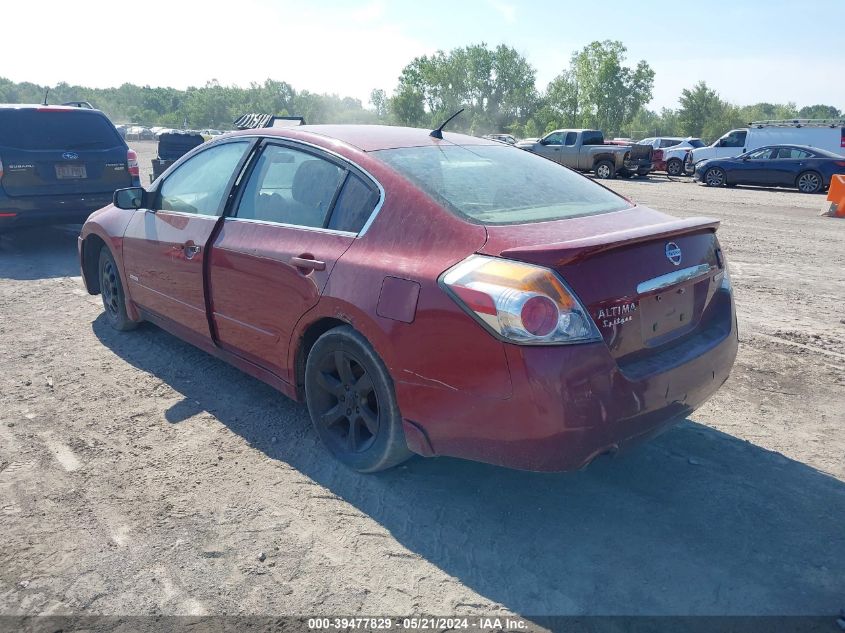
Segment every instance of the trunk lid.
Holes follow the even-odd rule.
[[[713,294],[717,290],[722,261],[715,234],[719,221],[707,218],[677,219],[644,207],[636,207],[618,212],[551,222],[504,226],[487,226],[488,240],[481,253],[542,265],[558,272],[587,308],[611,353],[618,360],[640,358],[706,326],[702,321]]]
[[[101,193],[132,185],[127,163],[127,147],[109,120],[99,112],[73,108],[10,108],[0,110],[0,157],[5,167],[0,185],[9,196],[26,196]]]

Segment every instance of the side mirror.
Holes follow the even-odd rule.
[[[538,140],[538,144],[543,145],[547,145],[548,143],[548,142],[546,138],[542,138]]]
[[[749,160],[751,158],[748,156],[743,156],[742,159],[743,162],[745,162]]]
[[[119,189],[114,192],[113,201],[114,206],[121,209],[134,210],[144,207],[145,191],[142,187],[132,187],[128,188]]]

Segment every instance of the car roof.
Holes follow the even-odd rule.
[[[445,143],[460,145],[487,145],[500,146],[499,142],[458,133],[444,132],[442,140],[431,137],[429,129],[381,125],[346,125],[328,124],[326,125],[310,125],[282,128],[265,128],[246,130],[231,133],[235,135],[259,135],[304,140],[313,135],[335,140],[367,152],[389,149],[431,146],[439,146]]]
[[[90,113],[103,113],[99,110],[94,108],[86,108],[73,106],[34,104],[24,104],[0,103],[0,109],[5,110],[15,109],[16,110],[30,110],[53,111],[79,112]]]

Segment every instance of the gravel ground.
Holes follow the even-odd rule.
[[[599,461],[581,473],[540,475],[445,458],[421,459],[373,477],[354,474],[331,460],[312,432],[305,408],[151,325],[123,335],[107,327],[98,297],[89,297],[81,286],[75,253],[77,226],[20,232],[0,238],[0,571],[0,614],[527,614],[835,614],[845,603],[845,388],[845,222],[818,216],[824,197],[746,188],[715,190],[657,177],[642,181],[612,181],[609,186],[644,204],[682,216],[709,215],[723,219],[720,236],[732,270],[739,314],[740,350],[733,374],[721,391],[684,423],[623,458]],[[153,143],[137,143],[143,169],[148,169]]]

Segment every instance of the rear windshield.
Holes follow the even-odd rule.
[[[45,150],[56,149],[63,150],[106,149],[124,145],[112,123],[102,115],[81,111],[49,111],[0,109],[0,146],[12,147],[27,150]]]
[[[697,148],[704,147],[705,145],[701,139],[690,139],[686,142],[693,148]]]
[[[375,153],[384,161],[452,211],[472,221],[493,225],[538,222],[617,211],[632,206],[625,199],[584,177],[556,163],[532,153],[510,146],[457,146],[453,145],[382,150]]]

